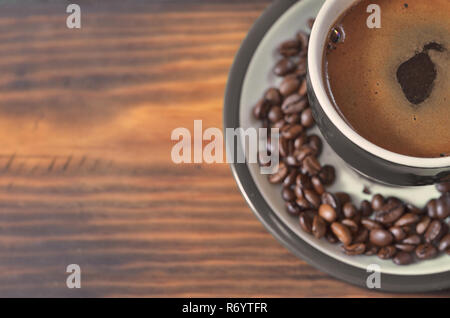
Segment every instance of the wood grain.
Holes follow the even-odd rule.
[[[235,53],[251,25],[268,4],[267,0],[241,1],[160,0],[144,1],[78,1],[82,10],[82,29],[69,31],[65,25],[67,1],[7,1],[0,4],[0,238],[0,296],[84,296],[88,297],[127,296],[163,297],[200,296],[234,297],[387,296],[361,289],[333,279],[293,256],[268,233],[250,211],[240,194],[227,165],[175,165],[170,161],[171,131],[178,127],[193,128],[193,119],[202,119],[204,127],[221,127],[223,95],[229,69]],[[72,262],[82,267],[82,289],[67,290],[65,267]],[[436,295],[449,296],[448,291]]]

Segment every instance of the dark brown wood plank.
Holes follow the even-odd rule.
[[[222,127],[222,100],[228,72],[236,52],[251,25],[268,4],[268,0],[239,1],[181,0],[115,1],[80,1],[83,17],[82,30],[68,30],[65,26],[65,1],[19,1],[0,4],[0,172],[0,296],[218,296],[227,297],[390,296],[360,289],[329,277],[293,256],[270,235],[253,215],[240,194],[227,165],[174,165],[170,160],[170,132],[177,127],[193,127],[193,119],[203,119],[204,127]],[[65,267],[73,262],[82,267],[82,289],[67,290]],[[436,295],[449,296],[448,291]]]

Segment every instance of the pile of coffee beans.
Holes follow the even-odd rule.
[[[296,38],[282,43],[278,49],[280,57],[273,70],[274,74],[282,78],[281,84],[277,87],[269,88],[253,110],[254,116],[262,122],[263,128],[280,128],[280,139],[279,143],[280,161],[277,172],[269,177],[270,183],[282,185],[282,196],[288,213],[299,220],[299,224],[304,231],[319,239],[323,238],[332,244],[341,243],[343,252],[349,255],[376,255],[383,260],[392,259],[395,264],[407,265],[420,260],[432,259],[441,253],[450,254],[450,237],[448,219],[450,215],[450,182],[437,185],[437,189],[443,194],[439,198],[430,200],[422,209],[394,197],[384,197],[379,194],[374,195],[371,201],[365,200],[357,207],[349,195],[343,192],[333,193],[327,191],[327,187],[335,181],[335,170],[333,166],[327,165],[322,166],[319,159],[322,149],[321,137],[307,132],[315,124],[307,97],[306,76],[307,53],[309,36],[303,32],[298,32]]]

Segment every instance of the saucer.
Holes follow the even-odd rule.
[[[241,192],[256,215],[271,233],[285,246],[297,256],[323,271],[333,276],[351,283],[365,287],[367,278],[371,274],[366,271],[370,264],[378,264],[381,272],[381,290],[396,292],[413,292],[445,289],[450,287],[450,256],[442,255],[435,259],[404,266],[395,265],[391,260],[382,260],[375,256],[348,256],[342,253],[339,245],[333,245],[324,240],[319,240],[301,230],[298,219],[291,216],[286,212],[280,193],[282,189],[269,183],[266,175],[261,175],[258,164],[232,164],[232,170]],[[280,0],[274,2],[255,23],[237,54],[229,77],[225,99],[224,116],[224,128],[238,128],[260,127],[260,122],[253,118],[252,108],[267,88],[279,84],[280,80],[272,74],[272,69],[277,59],[275,48],[283,41],[293,38],[299,29],[310,33],[307,24],[308,19],[316,16],[324,1],[320,0]],[[327,189],[331,192],[348,192],[356,204],[365,199],[370,199],[373,194],[379,193],[385,196],[395,196],[421,207],[431,198],[440,196],[434,186],[414,187],[392,187],[371,182],[351,169],[324,141],[324,150],[320,158],[321,163],[333,165],[336,169],[336,182]],[[314,128],[312,132],[321,135],[318,129]],[[367,189],[372,193],[366,195]]]

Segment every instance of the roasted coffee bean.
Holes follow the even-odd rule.
[[[409,236],[404,239],[403,239],[402,243],[404,244],[411,245],[419,245],[422,241],[422,240],[420,236],[416,234],[414,234]]]
[[[394,238],[392,234],[388,231],[383,229],[374,229],[370,231],[369,238],[371,243],[377,246],[381,247],[390,245],[393,242]]]
[[[281,108],[283,112],[283,113],[288,114],[299,113],[303,111],[307,106],[308,105],[308,101],[306,97],[305,96],[301,96],[297,94],[292,94],[283,101]]]
[[[308,50],[307,48],[305,49],[300,50],[299,54],[298,55],[299,58],[307,58]]]
[[[265,92],[264,99],[272,106],[281,106],[282,101],[282,97],[280,91],[276,88],[270,88]]]
[[[300,56],[300,58],[297,62],[297,67],[295,71],[295,74],[300,77],[302,77],[306,75],[307,67],[307,61],[305,56]]]
[[[375,211],[380,211],[384,204],[384,198],[381,194],[377,194],[373,196],[371,203],[372,209]]]
[[[448,225],[438,220],[433,220],[430,224],[427,230],[424,235],[426,242],[431,243],[439,240],[448,233]]]
[[[280,85],[280,92],[284,97],[289,96],[294,93],[297,92],[300,86],[300,81],[297,77],[296,75],[290,75],[286,77],[285,77],[281,84]]]
[[[362,217],[361,213],[358,209],[356,215],[351,219],[353,220],[359,224],[361,223]]]
[[[307,210],[311,208],[311,206],[308,200],[304,197],[299,197],[301,198],[297,198],[296,203],[302,211]]]
[[[318,160],[314,156],[310,155],[311,156],[307,156],[302,162],[302,170],[308,174],[308,175],[313,176],[317,175],[320,171],[321,170],[321,166]]]
[[[411,204],[406,204],[405,209],[406,207],[406,212],[409,213],[415,214],[418,215],[424,214],[424,211]]]
[[[344,192],[336,192],[335,195],[341,204],[342,206],[347,203],[350,202],[351,202],[351,198],[349,194]],[[334,171],[334,168],[332,166],[333,170]],[[326,165],[324,168],[327,167]],[[334,176],[334,172],[333,173]]]
[[[296,157],[295,157],[291,155],[285,158],[285,161],[287,165],[292,167],[296,167],[300,166],[300,162],[297,161]]]
[[[414,251],[416,247],[416,245],[400,244],[395,244],[395,247],[399,250],[406,252],[409,252],[407,253]]]
[[[299,150],[304,145],[306,145],[308,138],[308,136],[304,133],[303,133],[295,139],[294,144],[295,149]]]
[[[303,189],[313,189],[313,186],[310,177],[305,174],[299,173],[296,179],[296,184]]]
[[[376,255],[378,253],[379,249],[379,247],[369,244],[367,245],[366,243],[366,250],[365,255],[369,256]]]
[[[294,140],[292,139],[288,139],[288,144],[287,142],[288,148],[288,155],[293,154],[295,150],[294,145]]]
[[[327,204],[333,207],[333,209],[336,211],[338,218],[341,213],[341,204],[339,200],[336,196],[329,192],[326,192],[322,194],[321,197],[322,204]]]
[[[277,128],[281,130],[286,124],[286,121],[283,119],[285,118],[281,119],[273,124],[272,123],[272,128]]]
[[[293,139],[297,137],[298,135],[302,133],[303,129],[304,128],[300,125],[299,124],[295,125],[285,125],[281,130],[281,135],[285,138],[289,140],[289,139]]]
[[[333,222],[331,225],[331,229],[334,234],[338,239],[341,242],[345,245],[350,245],[352,241],[352,236],[350,230],[344,225],[338,222]]]
[[[436,188],[439,192],[443,193],[447,193],[450,192],[450,181],[447,182],[436,184]]]
[[[364,219],[361,219],[361,223],[364,227],[368,229],[368,230],[381,229],[384,227],[379,223],[377,221],[366,218],[362,218]]]
[[[288,169],[286,165],[282,162],[280,162],[278,166],[277,172],[269,176],[269,182],[273,184],[277,184],[282,182],[287,175],[288,173]]]
[[[294,146],[294,141],[293,139],[289,139],[285,138],[287,141],[287,147],[286,152],[287,150],[286,156],[292,155],[294,156],[295,149]],[[284,138],[283,136],[282,138]]]
[[[437,218],[437,200],[435,199],[433,199],[428,202],[426,207],[427,209],[428,216],[433,219]]]
[[[297,205],[295,202],[287,202],[285,203],[286,209],[290,215],[296,216],[300,214],[301,210]]]
[[[363,200],[360,205],[360,210],[363,217],[367,217],[371,215],[372,215],[373,211],[370,202],[366,200]]]
[[[394,247],[396,246],[389,245],[389,246],[382,247],[377,254],[380,259],[384,259],[384,260],[388,259],[392,259],[395,255],[397,251],[398,250]]]
[[[408,265],[412,263],[413,263],[414,260],[411,254],[402,251],[402,252],[397,253],[393,260],[395,264],[400,265]]]
[[[450,248],[450,234],[447,234],[441,239],[439,245],[439,249],[441,252],[448,251]]]
[[[407,226],[402,226],[402,229],[406,232],[404,233],[411,234],[416,234],[415,231],[415,226],[413,225],[405,225]]]
[[[365,243],[367,240],[369,236],[369,231],[364,227],[362,227],[360,226],[358,231],[355,236],[353,242],[356,243]]]
[[[419,223],[417,224],[416,229],[417,234],[421,235],[425,233],[428,227],[431,222],[431,218],[430,217],[426,215],[427,216],[423,216]]]
[[[325,189],[319,177],[317,176],[315,176],[311,178],[311,180],[314,190],[320,195],[322,195],[325,191]]]
[[[334,167],[329,165],[325,165],[321,170],[318,175],[318,176],[324,185],[328,186],[334,183],[335,179],[335,171]]]
[[[325,236],[326,240],[331,244],[335,244],[339,241],[338,240],[335,235],[330,231],[332,230],[328,231],[327,232]]]
[[[311,128],[314,124],[315,122],[313,117],[311,108],[309,107],[302,111],[301,116],[301,125],[307,128]]]
[[[383,205],[382,209],[376,212],[376,216],[375,217],[376,221],[377,221],[384,224],[389,224],[393,223],[399,219],[403,214],[405,210],[405,207],[401,202],[399,203],[394,200],[389,201],[388,199],[388,202]]]
[[[391,197],[387,197],[386,202],[386,204],[391,205],[397,205],[404,204],[399,198],[390,196]]]
[[[289,151],[289,140],[281,136],[280,135],[279,142],[279,152],[282,157],[284,157],[288,155]]]
[[[408,225],[402,226],[403,232],[404,230],[406,234],[417,234],[416,232],[416,228],[414,224],[410,225]]]
[[[438,252],[438,251],[434,245],[428,243],[424,244],[418,245],[415,251],[417,258],[422,260],[431,259],[437,256]]]
[[[406,225],[401,227],[403,230],[407,235],[408,236],[412,235],[417,234],[415,231],[415,226],[413,225]]]
[[[308,139],[308,142],[309,146],[315,150],[317,156],[320,156],[322,150],[323,144],[322,146],[322,141],[319,136],[315,135],[310,135]]]
[[[436,217],[442,220],[443,220],[450,216],[450,193],[446,193],[441,196],[436,202]]]
[[[395,222],[395,226],[401,227],[403,226],[415,224],[420,221],[420,216],[412,213],[406,213]]]
[[[304,198],[303,189],[301,186],[297,185],[294,188],[294,190],[295,194],[298,199],[303,198]]]
[[[440,199],[445,201],[448,207],[450,204],[450,193],[448,192],[444,193],[443,193],[440,198]]]
[[[318,209],[320,205],[321,201],[321,199],[319,195],[313,190],[307,189],[305,189],[303,190],[304,196],[308,201],[310,204],[314,209]]]
[[[283,181],[283,186],[288,187],[294,185],[296,181],[297,175],[297,171],[293,170],[287,175]]]
[[[280,107],[278,106],[272,106],[268,114],[268,118],[272,123],[276,123],[277,122],[283,118],[283,112],[282,112]]]
[[[355,244],[354,244],[346,246],[344,245],[343,249],[345,254],[353,256],[358,255],[364,254],[364,253],[366,250],[366,245],[362,243],[357,243]]]
[[[282,196],[283,200],[288,201],[292,201],[296,200],[296,196],[294,192],[291,188],[288,187],[284,187],[282,191]]]
[[[316,153],[316,151],[314,149],[307,145],[303,145],[297,152],[296,150],[296,157],[299,162],[302,162],[306,157],[310,156],[314,156]]]
[[[301,96],[306,96],[307,94],[307,83],[306,79],[303,79],[298,90],[298,94]]]
[[[319,239],[325,236],[327,229],[326,223],[325,222],[320,216],[316,215],[313,220],[312,231],[314,236]]]
[[[308,233],[312,234],[312,219],[307,213],[303,212],[301,214],[300,212],[299,221],[300,225],[303,230],[304,231]]]
[[[312,29],[314,24],[315,20],[314,18],[312,18],[308,19],[308,22],[307,22],[309,29]]]
[[[294,113],[295,114],[286,115],[284,116],[284,120],[289,124],[293,125],[294,124],[299,124],[301,123],[301,119],[299,115]]]
[[[301,45],[300,44],[302,52],[303,51],[307,51],[308,47],[309,37],[305,32],[299,31],[296,38]]]
[[[289,40],[284,42],[279,46],[278,51],[279,53],[285,57],[290,57],[294,56],[298,54],[302,48],[302,44],[300,41],[296,40]]]
[[[262,99],[263,100],[259,100],[257,104],[254,106],[253,110],[253,114],[256,119],[262,119],[266,117],[268,112],[269,105],[266,100]]]
[[[284,76],[295,71],[297,67],[297,66],[291,59],[285,58],[284,58],[277,63],[273,71],[275,75],[280,76]]]
[[[353,235],[354,233],[354,235],[358,233],[359,227],[357,223],[354,220],[350,219],[344,219],[340,222],[344,225],[350,230]]]
[[[394,226],[396,227],[392,227],[388,230],[391,232],[394,237],[395,241],[400,242],[404,239],[405,239],[407,234],[405,232],[402,227]]]
[[[354,218],[357,214],[358,212],[357,208],[350,202],[348,202],[344,204],[342,208],[343,215],[347,218],[350,219]]]
[[[337,214],[335,210],[331,205],[327,204],[321,204],[318,211],[319,215],[325,220],[329,223],[333,223],[337,218]]]

